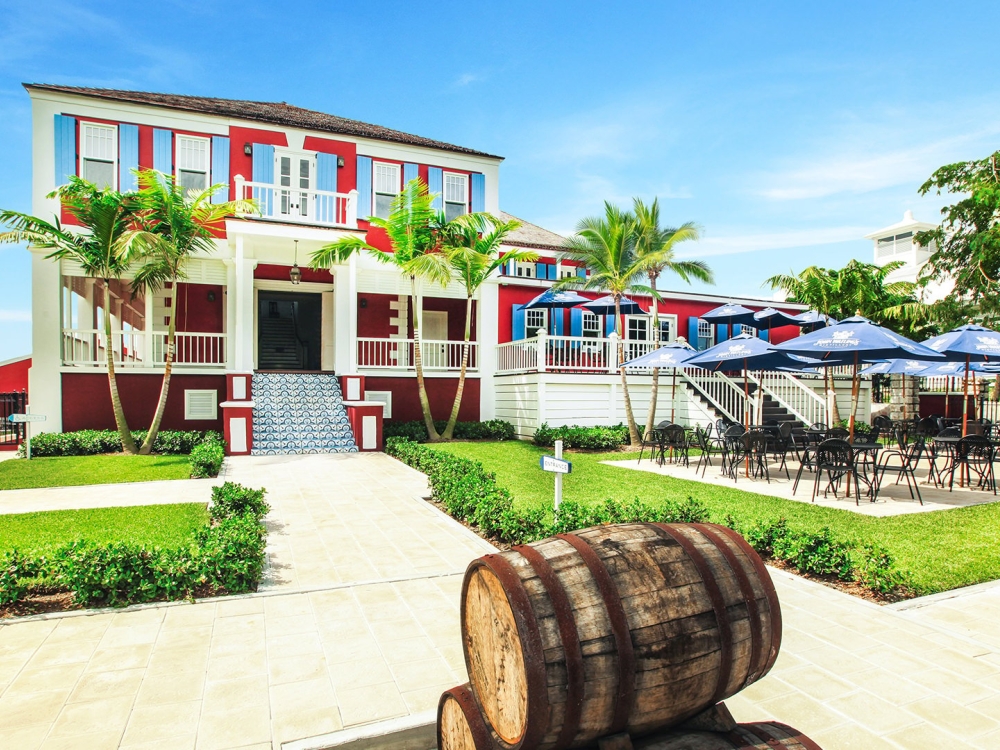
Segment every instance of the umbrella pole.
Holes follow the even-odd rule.
[[[968,379],[970,359],[970,355],[967,355],[966,359],[964,376],[963,381],[963,407],[962,430],[962,435],[964,438],[967,434],[968,408]]]
[[[949,419],[950,386],[951,384],[951,377],[946,375],[945,402],[944,415],[945,419]]]
[[[672,377],[671,406],[671,416],[670,421],[674,424],[675,416],[676,392],[677,367],[674,367]],[[655,414],[654,419],[655,421]]]
[[[849,421],[849,437],[852,442],[854,440],[855,417],[859,395],[858,355],[855,351],[852,378],[852,404],[851,413]]]
[[[902,380],[902,420],[905,424],[906,418],[906,375],[905,373],[901,376]]]
[[[744,377],[744,426],[747,432],[749,429],[749,414],[747,364],[745,359],[743,371]],[[749,478],[749,450],[747,450],[745,464],[745,476]]]

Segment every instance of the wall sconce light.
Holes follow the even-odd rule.
[[[301,269],[297,266],[297,250],[298,240],[294,240],[294,244],[295,250],[293,266],[290,270],[290,279],[292,284],[296,285],[300,283],[302,275]]]
[[[207,295],[207,298],[209,302],[214,302],[216,298],[215,292],[213,291],[209,291]]]
[[[359,306],[363,309],[367,307],[367,299],[365,298],[360,298],[359,302]]]
[[[338,156],[337,159],[337,164],[338,168],[341,168],[345,166],[346,162],[343,156]]]
[[[253,148],[251,143],[248,142],[244,144],[243,150],[246,156],[252,156]]]

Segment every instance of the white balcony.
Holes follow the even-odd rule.
[[[127,368],[142,368],[161,367],[165,364],[167,332],[163,331],[150,332],[134,330],[112,332],[111,343],[116,367]],[[224,368],[226,364],[226,333],[209,333],[177,332],[175,336],[174,366],[178,368]],[[101,367],[107,365],[107,338],[103,330],[91,329],[62,329],[62,360],[64,366]]]
[[[346,193],[340,193],[318,190],[289,188],[267,183],[247,181],[238,175],[234,178],[235,198],[256,201],[261,218],[293,223],[336,228],[357,229],[358,205],[356,189]]]
[[[357,368],[362,369],[409,371],[415,371],[414,348],[414,339],[366,338],[357,338]],[[422,340],[421,349],[423,369],[429,372],[457,372],[461,369],[463,341]],[[467,372],[479,372],[479,351],[477,342],[469,341]]]
[[[526,372],[618,373],[618,338],[614,337],[605,338],[543,335],[497,345],[497,375]],[[624,361],[631,360],[652,350],[656,346],[652,341],[624,340]]]

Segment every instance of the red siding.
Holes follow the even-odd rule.
[[[230,140],[230,168],[231,176],[241,175],[248,181],[252,181],[252,155],[245,155],[244,150],[244,145],[256,143],[287,147],[287,140],[284,132],[255,129],[235,126],[231,126],[229,134]]]
[[[393,392],[392,421],[410,421],[423,419],[418,397],[416,378],[371,377],[367,376],[365,382],[365,389],[371,391],[389,391]],[[455,378],[427,378],[425,382],[431,407],[431,413],[436,420],[444,420],[449,417],[453,403],[459,379]],[[459,417],[460,421],[478,421],[480,411],[480,379],[468,377],[466,381]]]
[[[397,296],[380,294],[360,293],[358,297],[357,334],[360,338],[387,338],[396,332],[394,328],[390,327],[390,318],[395,317],[398,311],[390,309],[390,302],[397,300]],[[366,307],[361,306],[363,301]]]
[[[62,406],[63,431],[73,431],[83,429],[116,429],[106,373],[63,373],[62,378],[63,401]],[[212,429],[222,431],[222,409],[218,409],[218,419],[211,421],[188,421],[184,419],[184,393],[185,389],[216,390],[219,404],[224,401],[226,393],[226,380],[224,375],[183,375],[173,374],[166,409],[162,424],[163,429],[200,430]],[[116,376],[127,422],[132,429],[147,429],[155,411],[162,380],[160,374],[136,374],[127,373]]]
[[[344,158],[345,165],[337,168],[337,192],[346,193],[356,188],[357,182],[357,155],[356,144],[312,136],[306,136],[304,140],[303,149],[307,151],[314,151],[322,153],[335,154]]]
[[[260,279],[288,281],[291,266],[266,264],[259,264],[254,271],[254,279]],[[332,273],[327,269],[312,269],[300,264],[302,275],[301,280],[306,282],[333,284]]]
[[[19,392],[28,388],[28,371],[31,365],[31,357],[25,357],[25,358],[8,362],[5,364],[0,364],[0,393]]]
[[[223,310],[224,306],[223,287],[219,285],[179,283],[177,294],[177,332],[223,333],[224,328]]]

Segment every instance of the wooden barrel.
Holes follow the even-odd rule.
[[[437,750],[492,750],[494,744],[469,684],[464,684],[445,691],[439,701],[437,719]]]
[[[773,666],[780,645],[781,619],[776,593],[762,560],[734,530],[712,524],[621,524],[581,530],[474,560],[466,571],[460,604],[463,645],[470,682],[500,750],[526,750],[579,747],[605,735],[627,732],[636,737],[687,719],[761,678]]]
[[[786,725],[775,722],[760,722],[762,723],[739,724],[734,730],[725,733],[673,731],[651,735],[635,742],[634,750],[773,750],[777,748],[787,748],[791,750],[821,750],[820,746],[805,735]]]

